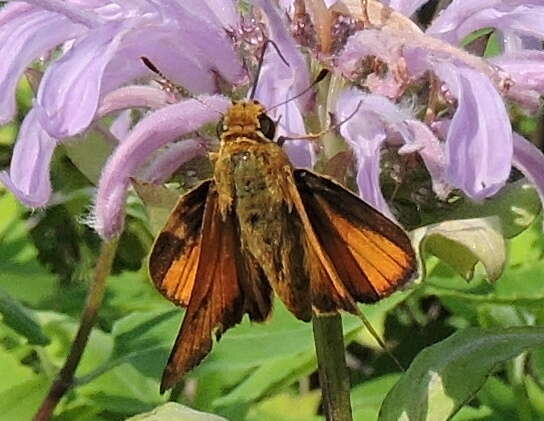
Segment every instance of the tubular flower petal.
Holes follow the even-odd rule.
[[[514,132],[513,137],[514,142],[513,147],[514,151],[513,156],[513,165],[523,173],[535,186],[542,202],[544,203],[544,155],[541,150],[522,136]]]
[[[114,236],[122,230],[124,216],[123,212],[124,202],[131,177],[135,175],[135,171],[158,149],[186,134],[197,129],[207,122],[219,118],[230,104],[230,99],[218,96],[200,97],[200,101],[191,99],[162,108],[151,114],[139,122],[124,141],[118,146],[106,164],[99,183],[94,212],[94,218],[95,228],[102,237],[108,238]]]
[[[140,178],[145,181],[150,183],[159,184],[166,182],[179,167],[185,163],[198,156],[203,156],[207,151],[202,139],[186,139],[181,141],[168,145],[157,153],[153,160],[150,163],[142,172]]]
[[[306,132],[302,114],[311,99],[311,93],[292,101],[288,101],[310,86],[310,78],[307,65],[304,57],[299,50],[294,40],[287,31],[284,23],[276,8],[267,1],[256,0],[256,4],[264,10],[270,29],[270,37],[278,46],[288,65],[283,60],[274,48],[269,48],[264,58],[260,78],[254,96],[263,103],[273,108],[270,113],[272,118],[278,121],[278,136],[303,136]],[[315,161],[315,152],[310,142],[302,140],[286,141],[285,149],[295,166],[311,168]],[[276,108],[275,106],[286,101],[286,103]]]
[[[354,151],[357,159],[357,183],[360,197],[393,220],[394,218],[382,194],[379,182],[380,168],[380,150],[386,138],[385,126],[378,115],[365,106],[363,96],[355,90],[347,90],[338,98],[337,109],[338,117],[343,120],[349,117],[347,121],[340,126],[340,132]],[[358,109],[357,114],[352,113]]]
[[[51,133],[59,138],[72,136],[81,132],[89,126],[97,109],[100,95],[102,78],[104,70],[118,48],[124,32],[120,30],[119,23],[115,22],[91,31],[84,37],[77,41],[70,50],[64,56],[49,67],[43,77],[37,97],[37,112],[44,127]]]
[[[42,128],[35,111],[31,110],[23,121],[13,153],[9,173],[3,170],[0,174],[0,181],[16,195],[21,202],[32,208],[46,206],[51,194],[51,185],[49,175],[49,166],[57,141],[53,138]]]
[[[46,53],[57,45],[80,34],[84,31],[84,27],[78,24],[71,23],[66,17],[17,3],[11,3],[0,9],[0,55],[2,59],[2,66],[0,66],[0,110],[0,125],[9,122],[15,115],[16,110],[15,91],[17,84],[25,69],[33,61]]]
[[[448,166],[447,174],[450,183],[461,189],[472,199],[482,199],[497,193],[504,185],[510,173],[513,149],[512,142],[512,130],[505,106],[498,92],[486,77],[471,69],[442,62],[435,67],[435,72],[447,85],[457,99],[458,105],[449,128],[446,141]]]
[[[171,95],[163,90],[149,86],[143,86],[135,85],[120,88],[111,92],[105,96],[97,113],[100,118],[112,112],[132,108],[144,108],[157,109],[169,104],[175,102]]]
[[[542,25],[544,18],[544,4],[538,0],[480,0],[476,2],[469,2],[462,0],[454,0],[451,5],[442,12],[433,22],[426,33],[444,39],[454,44],[458,43],[466,36],[476,30],[488,27],[493,27],[506,32],[512,32],[520,35],[536,37],[540,39],[544,39],[544,29]]]
[[[384,2],[386,4],[390,7],[402,13],[407,16],[411,16],[416,10],[429,0],[389,0]]]
[[[535,91],[540,95],[544,94],[544,51],[530,50],[521,50],[510,54],[506,54],[489,59],[493,64],[499,67],[508,74],[513,83],[512,89],[527,91]]]

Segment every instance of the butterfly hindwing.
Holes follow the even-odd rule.
[[[219,211],[217,193],[212,185],[209,189],[202,222],[202,233],[200,243],[200,256],[196,272],[194,286],[191,293],[186,313],[162,378],[161,391],[170,388],[186,373],[199,363],[211,350],[214,334],[218,337],[226,330],[240,322],[244,313],[244,295],[239,280],[241,258],[239,254],[239,243],[233,216],[228,214],[224,220]],[[261,312],[268,313],[269,309],[264,308]]]
[[[361,302],[374,302],[388,295],[412,278],[416,270],[416,258],[409,239],[405,232],[394,223],[346,189],[332,180],[314,174],[306,170],[295,170],[294,175],[296,184],[308,217],[322,247],[332,262],[340,279],[354,299]]]

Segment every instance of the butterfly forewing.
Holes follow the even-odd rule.
[[[149,260],[149,273],[157,288],[167,298],[178,305],[187,306],[195,281],[197,267],[201,249],[201,229],[206,201],[212,180],[207,180],[180,198],[163,229],[155,241]]]
[[[199,363],[209,352],[213,343],[212,334],[219,335],[227,329],[240,322],[244,312],[243,299],[239,276],[240,270],[239,243],[233,218],[229,215],[223,219],[219,211],[216,191],[213,185],[209,187],[202,224],[202,235],[200,245],[200,255],[193,288],[190,297],[186,313],[163,375],[161,391],[168,389],[181,379],[181,377]]]
[[[320,243],[334,265],[337,273],[351,295],[355,300],[363,302],[374,302],[396,290],[414,276],[416,269],[416,258],[408,237],[401,228],[347,190],[335,182],[305,170],[295,170],[294,175],[296,184],[313,229],[316,233]]]

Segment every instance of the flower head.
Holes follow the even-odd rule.
[[[94,207],[94,226],[102,237],[117,235],[123,228],[123,208],[131,177],[138,176],[153,182],[165,182],[181,163],[205,152],[207,139],[194,132],[204,124],[219,118],[231,101],[220,94],[223,87],[246,89],[268,38],[279,48],[267,48],[254,96],[269,108],[281,135],[300,137],[308,132],[308,115],[326,127],[329,114],[339,123],[339,133],[354,152],[359,195],[393,219],[395,212],[382,189],[385,152],[392,152],[402,162],[422,162],[430,179],[430,184],[438,199],[444,199],[454,191],[476,201],[495,195],[507,182],[512,164],[520,169],[544,192],[544,182],[537,169],[544,161],[541,154],[531,154],[532,145],[512,131],[505,100],[514,101],[527,110],[534,110],[544,87],[539,67],[543,67],[544,55],[540,46],[544,37],[538,17],[544,14],[544,6],[535,0],[520,0],[472,2],[454,1],[423,31],[409,18],[426,1],[414,0],[367,1],[369,10],[362,14],[359,2],[339,1],[282,1],[279,8],[269,1],[256,0],[251,10],[241,17],[236,1],[116,0],[31,0],[10,3],[0,10],[0,50],[5,61],[0,71],[0,124],[11,120],[15,114],[15,86],[27,67],[39,59],[44,70],[32,109],[27,115],[20,130],[9,171],[0,172],[0,180],[31,208],[46,205],[50,197],[49,165],[55,146],[90,130],[106,116],[117,115],[109,130],[115,149],[102,171]],[[488,59],[468,52],[460,46],[464,36],[484,27],[496,28],[502,54]],[[312,167],[320,154],[312,142],[292,140],[284,146],[295,166]],[[170,81],[182,86],[189,99],[180,98],[178,90],[170,91],[148,80],[153,76],[140,57],[147,57]],[[315,97],[313,92],[297,96],[311,85],[310,67],[325,66],[334,74]],[[132,109],[143,111],[140,121],[132,125]],[[346,80],[354,85],[345,89]]]

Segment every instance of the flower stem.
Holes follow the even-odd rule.
[[[339,314],[333,315],[318,315],[314,314],[312,321],[314,334],[314,339],[317,355],[318,362],[320,383],[322,391],[323,403],[327,421],[352,421],[352,413],[350,399],[350,383],[348,370],[346,365],[341,316]]]
[[[94,278],[88,293],[86,303],[81,316],[79,328],[76,335],[64,365],[57,375],[40,407],[34,416],[33,421],[45,421],[49,420],[59,402],[73,384],[75,372],[78,366],[88,341],[90,333],[97,319],[97,314],[102,302],[105,290],[106,280],[110,272],[114,257],[117,249],[118,239],[102,242],[100,253],[95,271]]]

